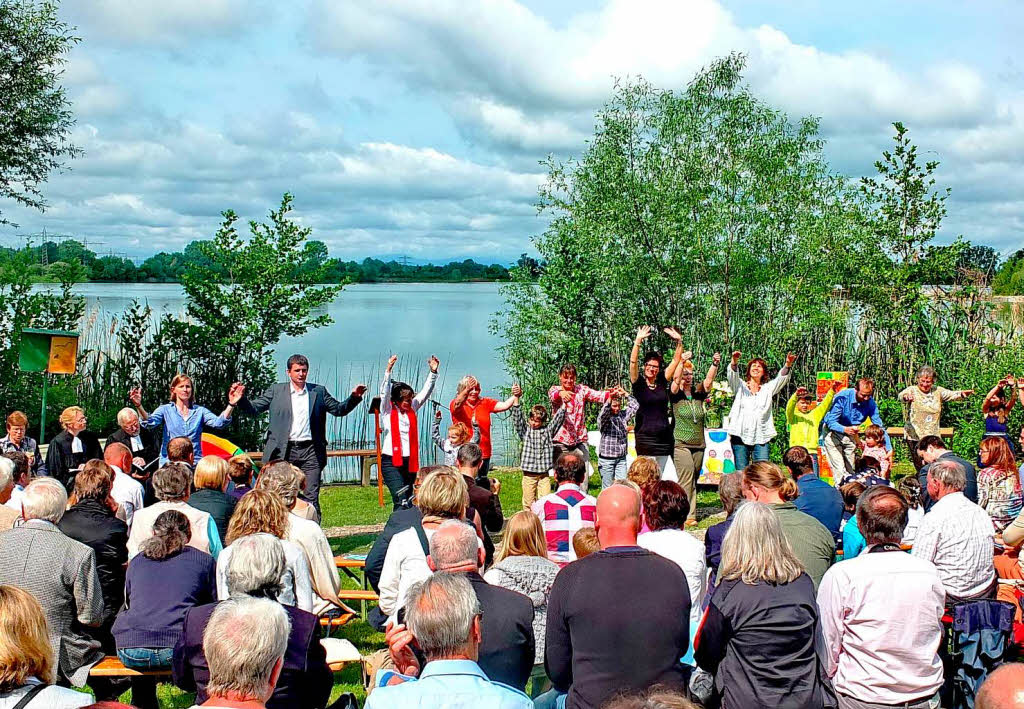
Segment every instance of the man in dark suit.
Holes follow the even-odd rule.
[[[264,464],[274,460],[286,460],[301,469],[305,475],[307,484],[304,496],[320,514],[319,493],[321,474],[327,462],[326,414],[344,417],[359,404],[367,387],[362,384],[356,385],[347,401],[341,402],[332,397],[324,386],[306,382],[309,367],[308,360],[304,355],[296,354],[287,359],[288,382],[275,384],[253,401],[243,396],[237,407],[238,411],[255,416],[269,410],[270,420],[263,457]]]
[[[965,471],[966,485],[963,491],[965,497],[971,501],[977,503],[978,497],[977,472],[975,467],[972,463],[948,450],[940,436],[929,435],[923,437],[918,443],[917,451],[925,465],[918,471],[918,476],[921,486],[921,501],[927,513],[935,503],[930,496],[927,490],[927,477],[931,464],[940,460],[954,462]]]
[[[107,437],[104,450],[113,443],[120,443],[124,445],[131,451],[133,464],[143,468],[159,457],[160,452],[161,440],[156,429],[141,429],[138,415],[133,408],[122,408],[117,415],[117,420],[119,428]],[[137,478],[146,476],[137,474],[132,470],[124,470],[123,472]],[[155,466],[149,473],[155,472]]]
[[[478,663],[490,680],[508,685],[522,691],[532,671],[535,657],[535,641],[533,629],[533,602],[526,596],[501,587],[489,584],[480,576],[479,571],[484,562],[484,553],[474,529],[461,521],[452,520],[442,524],[431,538],[428,565],[433,571],[465,575],[472,585],[483,611]]]

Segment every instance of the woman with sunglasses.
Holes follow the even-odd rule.
[[[635,437],[637,455],[654,458],[663,474],[671,458],[674,446],[672,428],[669,421],[669,384],[681,362],[690,359],[691,353],[684,353],[679,332],[673,328],[665,327],[664,332],[676,342],[675,352],[669,366],[664,369],[664,360],[661,354],[653,350],[644,355],[642,370],[638,367],[640,346],[654,331],[647,325],[639,327],[630,357],[630,380],[632,384],[632,395],[640,405],[636,415]]]

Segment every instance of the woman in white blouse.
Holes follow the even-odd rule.
[[[388,545],[379,584],[379,608],[387,617],[394,617],[404,604],[409,588],[416,583],[432,575],[427,563],[430,539],[443,522],[450,520],[464,520],[469,501],[467,485],[463,476],[450,468],[443,468],[429,474],[422,482],[417,492],[416,503],[422,515],[422,523],[396,534]]]
[[[422,388],[415,396],[411,386],[403,382],[392,382],[391,373],[399,356],[393,354],[389,359],[381,386],[381,472],[385,485],[389,488],[395,508],[408,501],[412,494],[412,489],[419,466],[419,424],[416,413],[430,397],[438,375],[439,360],[433,355],[427,360],[430,371]]]
[[[792,353],[787,354],[786,363],[775,378],[769,381],[767,366],[764,360],[759,358],[751,359],[747,365],[745,379],[740,379],[739,362],[741,351],[734,351],[727,372],[727,380],[734,397],[726,429],[730,436],[737,470],[743,470],[750,462],[769,460],[769,443],[777,435],[773,420],[773,400],[789,380],[792,366],[797,356]]]

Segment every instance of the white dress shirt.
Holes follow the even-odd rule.
[[[680,529],[664,529],[640,534],[636,542],[639,546],[674,562],[680,567],[686,577],[691,599],[690,622],[694,624],[698,623],[702,615],[701,603],[704,595],[704,582],[706,575],[705,546],[696,537]]]
[[[382,431],[381,446],[384,456],[390,457],[392,450],[391,409],[391,393],[392,381],[390,372],[386,371],[384,377],[381,388],[381,410],[380,423]],[[398,415],[398,434],[400,436],[402,457],[410,456],[410,444],[409,440],[410,422],[408,414],[404,413],[399,408]],[[415,396],[411,403],[411,408],[415,411],[420,409],[432,393],[438,374],[430,371],[422,388]],[[418,422],[418,431],[428,430],[428,422]]]
[[[309,393],[306,385],[298,392],[290,382],[289,389],[291,397],[292,421],[289,436],[289,441],[296,442],[312,440],[309,417]]]
[[[116,472],[111,492],[111,496],[124,511],[124,519],[130,530],[135,512],[143,508],[144,500],[144,489],[142,484],[124,472],[117,466],[109,466]]]
[[[143,450],[144,446],[141,435],[137,434],[130,437],[130,447],[133,454]]]
[[[963,598],[975,596],[985,590],[996,578],[993,562],[994,544],[994,527],[991,519],[984,509],[967,499],[961,491],[946,495],[936,502],[923,519],[917,533],[912,552],[913,556],[929,561],[935,565],[947,593]]]
[[[869,550],[855,558],[832,566],[823,577],[818,593],[819,612],[826,649],[825,668],[837,691],[865,703],[895,705],[932,696],[943,683],[942,663],[937,654],[943,633],[942,619],[945,597],[942,580],[933,564],[900,551],[873,552]]]

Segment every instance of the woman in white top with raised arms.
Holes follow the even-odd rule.
[[[415,396],[411,386],[403,382],[392,382],[391,373],[399,356],[393,354],[388,361],[381,387],[381,471],[384,482],[391,494],[393,503],[396,508],[411,497],[413,484],[419,467],[419,424],[416,413],[430,397],[438,375],[439,360],[433,355],[427,360],[430,370],[422,388]]]
[[[774,398],[789,381],[792,365],[796,359],[796,354],[787,353],[786,362],[775,378],[769,381],[767,366],[764,360],[759,358],[751,359],[747,365],[745,378],[741,380],[739,368],[740,351],[734,351],[727,372],[728,384],[735,397],[729,415],[726,430],[730,434],[736,469],[741,472],[751,462],[769,460],[769,442],[777,435],[772,416]]]

